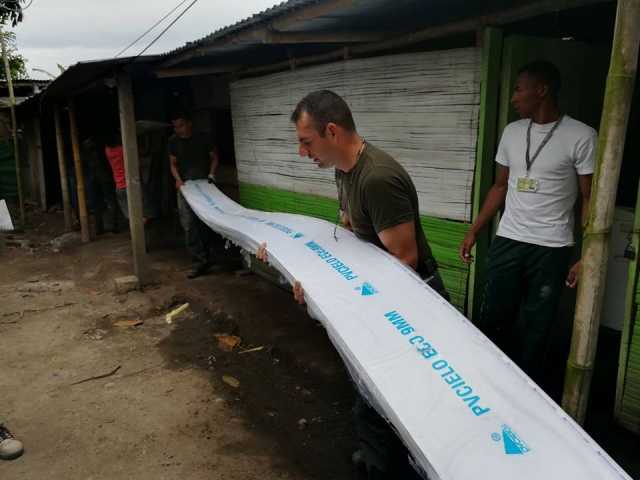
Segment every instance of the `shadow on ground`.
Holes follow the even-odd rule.
[[[250,322],[242,313],[239,319],[221,310],[212,313],[192,298],[183,298],[175,302],[189,301],[193,313],[178,321],[170,335],[158,344],[170,368],[195,367],[207,371],[216,391],[226,391],[224,398],[238,414],[246,419],[250,428],[255,429],[278,445],[280,451],[310,478],[334,479],[353,478],[354,474],[350,459],[354,444],[351,422],[352,386],[337,354],[332,352],[335,370],[328,374],[319,373],[312,365],[307,365],[308,357],[295,358],[290,349],[276,346],[283,337],[281,329],[277,327],[278,309],[266,302]],[[329,343],[324,331],[300,311],[300,319],[309,331],[307,337],[311,343]],[[236,335],[242,338],[242,344],[229,353],[217,347],[216,334]],[[246,445],[223,445],[221,449],[241,451]],[[236,379],[239,383],[237,388],[224,382],[223,377]],[[289,296],[274,289],[280,300],[291,301]],[[259,347],[262,349],[241,353]]]

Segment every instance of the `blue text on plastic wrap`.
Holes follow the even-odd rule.
[[[437,371],[439,375],[442,379],[450,388],[467,406],[476,416],[480,416],[490,411],[490,407],[482,407],[480,404],[481,399],[479,395],[474,394],[474,390],[463,378],[445,359],[443,359],[434,346],[422,335],[418,335],[416,330],[401,314],[394,310],[384,314],[387,320],[404,336],[408,337],[409,342],[424,359],[429,361],[433,370]]]
[[[359,277],[355,274],[350,267],[345,264],[320,245],[314,241],[309,241],[305,243],[306,247],[313,251],[323,260],[347,280],[351,281]]]

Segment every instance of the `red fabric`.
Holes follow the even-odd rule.
[[[123,151],[123,146],[110,147],[106,146],[105,149],[105,154],[111,166],[116,189],[122,189],[126,188],[126,182]]]

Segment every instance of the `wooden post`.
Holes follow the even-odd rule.
[[[54,116],[56,140],[57,148],[58,164],[60,176],[62,200],[66,231],[72,231],[72,215],[67,173],[66,167],[62,126],[61,113],[59,105],[55,105]]]
[[[502,31],[498,29],[489,27],[484,29],[480,37],[482,49],[480,91],[480,111],[473,190],[472,221],[477,218],[485,198],[492,185],[494,177],[494,159],[497,140],[497,128],[498,104],[503,38]],[[486,261],[491,233],[491,228],[485,228],[483,232],[478,235],[477,242],[472,253],[476,260],[470,267],[466,312],[468,317],[472,319],[477,316],[480,306],[481,294],[486,278]]]
[[[140,285],[146,284],[147,276],[145,237],[143,214],[142,193],[140,177],[136,125],[133,92],[131,79],[128,73],[122,72],[117,75],[118,99],[119,103],[120,125],[122,136],[127,187],[128,208],[134,266],[134,270]]]
[[[72,97],[69,101],[69,112],[70,130],[74,163],[79,217],[81,228],[81,236],[82,242],[87,243],[90,241],[90,237],[88,213],[86,198],[83,167],[81,159],[79,139],[77,124],[75,104],[75,101]]]
[[[583,424],[587,408],[595,358],[607,268],[609,241],[615,205],[619,175],[623,156],[628,120],[634,88],[640,43],[640,0],[619,0],[618,4],[610,65],[601,120],[588,223],[584,231],[582,262],[582,274],[579,283],[570,354],[567,365],[562,406],[578,423]]]
[[[4,66],[6,79],[9,92],[10,102],[10,108],[12,127],[13,152],[16,168],[16,173],[17,189],[21,222],[21,226],[24,227],[25,223],[25,217],[24,200],[22,188],[22,183],[20,163],[19,147],[17,137],[17,125],[15,109],[15,99],[11,74],[6,47],[5,33],[0,29],[0,43]]]
[[[46,186],[42,146],[41,127],[41,120],[39,116],[35,116],[33,119],[34,147],[36,171],[37,175],[36,182],[38,188],[41,207],[43,211],[47,211]]]

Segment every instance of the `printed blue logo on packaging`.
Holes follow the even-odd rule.
[[[378,293],[378,291],[372,284],[368,282],[364,282],[363,286],[356,287],[356,290],[360,291],[362,296],[370,296],[374,295]]]
[[[502,425],[502,439],[504,447],[505,453],[508,455],[522,455],[530,451],[530,449],[521,439],[510,427],[506,425]]]

